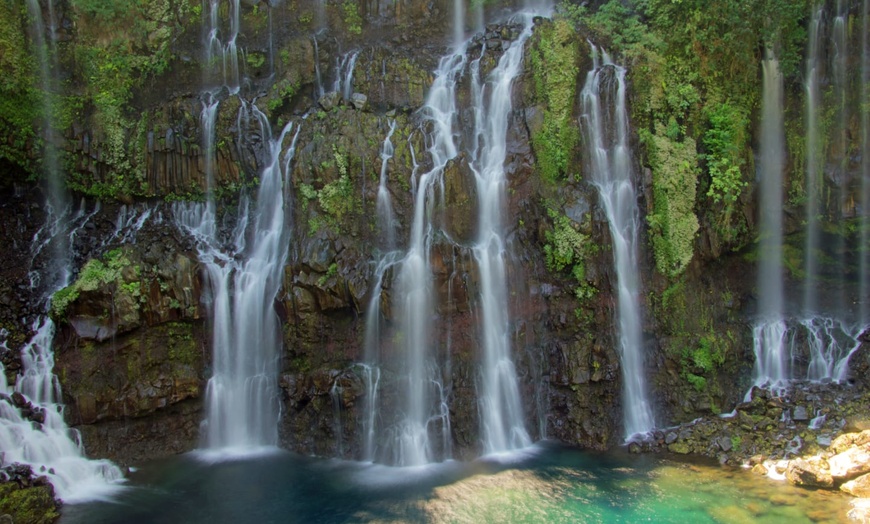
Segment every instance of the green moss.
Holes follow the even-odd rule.
[[[13,482],[0,483],[0,515],[8,514],[16,524],[49,524],[55,522],[60,516],[58,511],[57,504],[53,498],[49,487],[43,486],[20,489]]]
[[[5,161],[33,176],[38,170],[38,161],[27,154],[28,145],[41,143],[34,126],[41,114],[42,95],[36,88],[37,78],[37,62],[27,51],[29,46],[25,39],[26,31],[26,10],[23,3],[3,2],[0,5],[0,69],[4,72],[0,77],[0,134],[3,138],[0,142],[0,182],[7,178],[10,182],[18,179],[20,175],[13,170],[6,171]]]
[[[699,224],[694,211],[698,173],[696,148],[694,140],[688,137],[681,141],[676,141],[666,136],[662,127],[658,125],[656,135],[642,130],[641,138],[646,147],[649,162],[653,175],[653,211],[647,218],[650,228],[650,235],[653,246],[657,269],[661,274],[671,277],[675,277],[682,273],[693,257],[694,249],[694,240]]]
[[[75,282],[69,286],[58,291],[52,296],[51,305],[51,314],[53,318],[58,319],[64,318],[69,305],[79,298],[80,292],[95,291],[108,284],[115,283],[115,292],[128,295],[131,301],[138,302],[141,292],[141,283],[136,280],[125,282],[125,274],[132,279],[138,279],[140,275],[140,267],[132,265],[125,250],[120,248],[107,252],[102,259],[91,259],[82,268]]]
[[[344,0],[341,5],[342,12],[346,30],[351,34],[357,35],[361,34],[363,20],[359,10],[359,4],[354,0]]]
[[[167,345],[169,360],[174,363],[178,363],[191,366],[197,363],[200,359],[200,355],[193,334],[193,328],[191,324],[179,322],[167,323]]]
[[[552,183],[565,178],[574,157],[574,152],[579,141],[579,129],[573,117],[574,104],[577,97],[577,83],[580,55],[579,39],[571,23],[563,18],[556,18],[552,23],[544,25],[536,34],[536,38],[530,52],[536,98],[545,105],[543,123],[540,129],[533,133],[532,140],[540,172],[543,179]]]
[[[543,247],[547,269],[553,272],[568,271],[577,283],[574,293],[580,304],[584,305],[597,294],[598,290],[593,283],[587,279],[586,270],[586,265],[589,258],[598,252],[598,246],[590,241],[588,236],[580,232],[580,226],[568,217],[556,211],[548,206],[548,213],[553,222],[552,229],[545,232],[546,243]],[[582,310],[578,312],[578,317],[583,316]]]
[[[90,155],[68,160],[68,184],[72,189],[100,199],[112,199],[126,196],[147,195],[148,189],[145,179],[145,142],[149,122],[132,105],[136,93],[148,86],[151,81],[165,73],[174,57],[171,46],[192,22],[199,19],[194,15],[199,3],[191,0],[138,0],[120,1],[74,0],[69,15],[76,25],[77,37],[75,44],[65,47],[66,60],[73,64],[73,81],[79,85],[78,111],[89,116],[92,132],[92,148],[98,148],[99,164],[95,165]]]
[[[254,69],[258,69],[262,67],[265,63],[266,57],[263,53],[255,52],[251,52],[246,55],[246,61],[248,66]]]
[[[298,79],[294,81],[285,78],[272,86],[270,93],[270,98],[267,104],[268,109],[271,111],[275,111],[294,97],[300,86]]]

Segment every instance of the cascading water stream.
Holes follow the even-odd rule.
[[[863,330],[831,318],[812,317],[799,322],[806,336],[806,345],[809,350],[810,361],[807,368],[806,379],[814,381],[820,381],[826,379],[841,381],[846,379],[849,358],[861,345],[860,336]],[[791,352],[792,356],[798,354],[800,348],[793,342]],[[794,363],[795,357],[790,360]]]
[[[42,154],[43,172],[47,191],[46,208],[48,216],[47,221],[64,228],[69,219],[70,203],[61,168],[58,147],[59,137],[53,121],[54,108],[57,102],[56,89],[56,82],[53,72],[58,70],[56,59],[56,22],[54,18],[54,1],[50,0],[46,3],[49,14],[49,40],[46,39],[46,31],[41,4],[38,0],[27,0],[27,10],[32,23],[31,32],[39,70],[44,146]],[[53,251],[53,258],[49,267],[42,276],[43,283],[49,287],[57,286],[69,279],[71,266],[70,251],[66,236],[61,234],[54,234],[50,237]]]
[[[781,387],[790,376],[784,353],[786,327],[783,315],[782,232],[782,181],[784,164],[783,81],[778,62],[770,50],[766,50],[766,56],[762,63],[763,77],[762,113],[758,176],[761,188],[760,217],[760,266],[758,278],[758,321],[753,331],[755,357],[754,384],[760,386]]]
[[[863,5],[862,23],[861,80],[862,89],[861,100],[864,101],[860,108],[861,118],[862,154],[861,171],[862,175],[861,192],[861,222],[860,245],[864,247],[859,252],[860,260],[859,264],[860,270],[859,282],[860,322],[865,325],[870,325],[870,249],[866,246],[870,246],[870,102],[870,47],[870,0],[864,0]]]
[[[4,370],[0,367],[0,462],[3,466],[17,462],[31,465],[36,473],[47,475],[60,499],[69,503],[105,498],[119,489],[118,483],[124,478],[119,468],[107,460],[89,460],[85,458],[79,432],[68,427],[64,420],[60,384],[54,373],[54,355],[52,349],[55,327],[50,317],[45,314],[38,317],[32,324],[34,335],[21,351],[22,372],[18,376],[14,389],[7,385]],[[47,227],[51,236],[46,242],[51,244],[57,236],[65,237],[64,246],[69,246],[94,213],[86,214],[83,207],[64,227],[54,227],[48,224],[36,234],[41,235]],[[47,311],[51,295],[69,284],[73,269],[67,265],[59,274],[64,278],[49,285],[42,302]],[[43,244],[34,243],[38,251]],[[5,347],[5,332],[1,344]],[[67,261],[72,257],[66,256],[62,260]]]
[[[851,110],[849,103],[850,79],[848,70],[849,64],[849,2],[845,0],[837,0],[835,5],[836,15],[832,21],[833,73],[833,87],[836,106],[836,117],[833,123],[831,134],[834,147],[833,162],[835,166],[835,179],[839,197],[836,201],[836,209],[832,217],[842,226],[851,212],[849,192],[851,173],[849,169],[850,143],[848,124]],[[838,235],[836,243],[836,273],[845,280],[847,270],[847,241],[845,235]],[[843,315],[848,307],[844,289],[840,287],[837,299],[837,314]]]
[[[806,315],[814,315],[817,305],[817,261],[816,252],[819,246],[819,201],[821,197],[820,163],[822,145],[819,141],[818,124],[818,113],[820,109],[821,39],[821,28],[824,9],[820,6],[814,10],[809,26],[809,34],[805,84],[806,108],[805,112],[806,140],[806,165],[805,188],[807,197],[806,208],[805,278],[804,283],[804,311]]]
[[[231,94],[238,93],[241,85],[239,53],[236,41],[238,37],[240,28],[240,0],[228,0],[229,22],[229,29],[225,37],[225,41],[221,41],[222,33],[220,26],[219,13],[221,0],[209,0],[209,28],[206,38],[206,48],[205,63],[212,84],[225,86]]]
[[[607,54],[602,51],[600,60],[597,49],[593,46],[593,69],[588,73],[581,95],[583,113],[581,124],[585,140],[592,178],[609,223],[613,246],[618,292],[616,329],[623,380],[625,438],[651,431],[655,424],[646,388],[641,314],[639,302],[641,295],[638,260],[638,236],[640,220],[632,173],[625,80],[625,69],[612,63]]]
[[[394,149],[391,138],[396,128],[396,121],[392,120],[386,137],[384,141],[380,155],[382,162],[380,173],[377,197],[377,210],[380,229],[383,237],[385,251],[392,251],[396,246],[396,223],[392,206],[391,197],[388,187],[388,163],[394,154]]]
[[[17,462],[30,465],[36,474],[47,475],[59,499],[69,503],[105,498],[118,489],[123,476],[120,470],[108,460],[93,461],[85,458],[79,432],[68,427],[64,419],[60,384],[54,373],[54,356],[52,347],[55,331],[54,323],[46,313],[37,317],[32,324],[34,335],[21,351],[22,371],[11,389],[6,380],[5,372],[0,364],[0,463],[4,466]],[[39,64],[44,117],[45,147],[43,162],[47,184],[46,221],[31,241],[33,260],[47,255],[45,248],[50,247],[50,261],[43,270],[34,265],[29,272],[31,287],[41,297],[39,306],[48,311],[52,294],[69,285],[73,272],[71,247],[81,229],[99,209],[99,204],[88,214],[83,203],[77,213],[71,213],[56,150],[52,116],[54,101],[54,82],[52,76],[56,24],[52,1],[47,2],[51,42],[46,42],[41,5],[35,0],[28,0],[27,6],[33,25],[34,44]],[[0,330],[0,344],[5,348],[6,330]]]
[[[349,101],[353,92],[353,78],[354,68],[360,51],[356,50],[346,54],[339,58],[336,58],[336,76],[332,90],[341,94],[344,100]]]
[[[283,145],[294,124],[288,124],[277,139],[272,140],[265,116],[252,104],[249,110],[260,123],[263,135],[269,144],[269,163],[262,169],[255,209],[249,214],[249,205],[244,198],[232,237],[232,249],[225,253],[218,235],[215,216],[211,214],[214,204],[179,204],[174,208],[177,224],[197,239],[200,259],[206,267],[211,294],[213,333],[213,374],[208,383],[206,394],[205,447],[215,450],[246,450],[277,444],[277,423],[281,412],[277,379],[281,345],[278,318],[272,306],[282,282],[283,269],[288,251],[289,170],[295,151],[298,128],[287,150],[282,157]]]
[[[312,41],[314,49],[315,84],[314,88],[315,88],[314,98],[318,99],[324,95],[325,91],[321,74],[320,65],[319,47],[316,34],[312,36]]]
[[[469,69],[471,73],[472,103],[475,125],[473,140],[465,146],[480,198],[477,238],[472,250],[480,273],[480,339],[482,351],[479,389],[482,444],[485,453],[508,451],[529,445],[531,441],[525,428],[517,378],[511,358],[506,261],[508,257],[502,216],[504,209],[506,141],[508,118],[512,110],[510,89],[521,68],[524,44],[531,34],[534,14],[521,14],[524,29],[518,39],[509,45],[484,83],[479,80],[479,59],[468,68],[467,54],[469,42],[463,42],[440,60],[424,109],[427,151],[432,167],[418,176],[418,165],[411,147],[413,166],[411,185],[414,196],[414,210],[407,252],[399,259],[390,232],[394,221],[386,187],[386,156],[393,151],[388,136],[384,143],[378,205],[379,222],[386,238],[388,254],[379,261],[367,318],[365,380],[368,393],[363,457],[367,460],[382,460],[397,466],[414,466],[449,457],[453,439],[450,433],[450,384],[443,378],[450,375],[449,362],[437,362],[432,318],[435,307],[430,259],[433,240],[437,233],[433,220],[436,190],[444,191],[442,177],[446,165],[460,153],[459,134],[454,131],[458,116],[457,97],[458,82]],[[377,384],[384,382],[377,364],[377,350],[392,343],[398,346],[394,352],[405,356],[396,373],[399,378],[398,418],[378,428]],[[398,274],[391,292],[398,329],[395,339],[381,341],[381,289],[385,272],[393,266]]]
[[[457,48],[462,45],[465,39],[464,31],[465,27],[465,9],[463,0],[453,0],[453,36],[454,44]]]
[[[377,206],[378,222],[381,238],[383,254],[379,259],[375,270],[373,290],[366,314],[365,337],[364,343],[365,359],[363,366],[363,379],[366,389],[366,402],[364,410],[362,460],[371,461],[376,460],[379,410],[379,391],[381,374],[379,351],[382,340],[382,331],[383,315],[381,309],[383,279],[386,271],[394,266],[401,255],[396,249],[396,226],[388,185],[388,164],[394,153],[394,148],[391,140],[397,124],[393,119],[383,143],[380,155],[382,162],[377,197]]]
[[[456,157],[458,152],[454,139],[453,126],[457,111],[455,91],[457,82],[466,64],[466,46],[462,45],[451,54],[441,58],[423,112],[432,129],[427,150],[432,162],[432,169],[422,174],[415,181],[414,213],[410,231],[410,239],[407,252],[399,267],[396,311],[400,317],[405,359],[402,370],[406,383],[402,409],[403,417],[393,429],[394,437],[392,464],[403,466],[424,465],[433,459],[429,431],[430,418],[435,414],[432,399],[440,381],[433,353],[431,315],[434,308],[432,293],[432,274],[430,266],[430,255],[433,227],[428,217],[428,210],[432,197],[434,184],[441,176],[448,161]]]
[[[475,136],[480,142],[472,147],[470,167],[475,177],[479,205],[477,238],[473,247],[473,251],[480,275],[480,313],[483,356],[481,364],[481,377],[479,407],[484,453],[495,453],[518,449],[530,445],[531,440],[526,430],[517,377],[511,354],[509,304],[507,293],[508,282],[506,260],[508,255],[503,224],[504,202],[507,185],[505,173],[506,141],[509,119],[512,109],[512,86],[522,67],[524,44],[532,33],[532,16],[524,16],[525,27],[521,34],[504,53],[484,84],[479,82],[480,59],[473,62],[473,97],[476,129]]]

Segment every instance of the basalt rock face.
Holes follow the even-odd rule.
[[[304,453],[360,458],[365,391],[363,373],[365,318],[373,294],[375,258],[383,251],[384,232],[379,229],[376,206],[383,140],[394,121],[394,156],[388,161],[387,184],[395,214],[397,247],[405,248],[414,211],[414,175],[430,169],[423,106],[439,56],[448,52],[445,5],[413,1],[355,3],[363,20],[360,32],[346,30],[356,22],[336,5],[328,5],[324,19],[330,30],[314,34],[318,8],[314,2],[242,3],[243,44],[249,57],[241,99],[219,88],[213,170],[221,224],[230,229],[241,192],[251,193],[265,158],[266,134],[250,116],[253,99],[275,132],[292,119],[299,130],[289,181],[292,234],[283,285],[274,304],[283,334],[281,445]],[[174,44],[175,57],[160,82],[133,96],[143,125],[128,131],[126,146],[144,190],[122,197],[152,215],[134,235],[116,234],[120,205],[85,202],[86,213],[94,212],[74,244],[78,275],[64,309],[53,313],[60,329],[55,341],[56,371],[62,385],[69,421],[81,430],[87,453],[128,463],[196,447],[211,353],[209,294],[193,241],[174,225],[172,206],[158,198],[201,198],[206,190],[206,161],[199,37],[191,27]],[[506,228],[511,342],[529,434],[599,449],[617,444],[621,436],[621,371],[614,334],[616,280],[608,225],[586,172],[554,185],[541,179],[533,136],[541,128],[544,111],[528,57],[516,82],[507,142]],[[642,268],[649,295],[644,298],[650,391],[661,426],[733,407],[745,392],[752,359],[744,313],[751,303],[748,262],[739,256],[695,263],[678,285],[653,275],[650,254]],[[478,196],[467,156],[451,160],[432,196],[435,233],[430,260],[435,297],[432,318],[437,349],[452,362],[443,379],[449,386],[452,443],[457,459],[480,454],[478,390],[480,276],[470,247],[475,238]],[[35,294],[27,281],[28,245],[45,217],[35,190],[10,192],[0,203],[3,223],[17,226],[0,232],[4,245],[15,247],[0,263],[0,318],[10,332],[3,362],[11,384],[21,363],[15,356],[40,308],[28,302]],[[95,187],[114,175],[103,154],[105,136],[98,122],[80,122],[65,132],[74,173]],[[546,251],[553,248],[556,217],[567,217],[568,228],[588,239],[583,277],[549,267]],[[469,51],[487,74],[517,33],[515,25],[488,26]],[[366,96],[364,106],[336,91],[325,105],[317,100],[318,85],[331,94],[340,72],[340,57],[357,48],[352,91]],[[383,409],[401,406],[398,368],[387,358],[382,371]],[[388,271],[384,278],[381,309],[395,335],[397,275]],[[704,345],[724,358],[713,370],[682,351]],[[458,132],[468,134],[474,116],[466,109],[457,115]],[[471,96],[467,74],[457,95],[460,107],[468,107]],[[706,389],[687,382],[688,373],[706,379]],[[575,80],[579,86],[591,64],[585,58]],[[578,300],[578,285],[596,290]],[[640,191],[641,210],[652,199]],[[638,185],[649,189],[641,168]],[[87,268],[103,270],[86,279]]]

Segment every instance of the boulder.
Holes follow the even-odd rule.
[[[870,474],[865,474],[845,483],[840,486],[840,490],[860,498],[870,498]]]
[[[809,414],[807,408],[803,406],[796,406],[793,411],[792,418],[795,421],[799,421],[804,422],[809,420]]]
[[[323,110],[328,111],[332,110],[333,108],[337,107],[341,96],[339,92],[334,91],[323,94],[318,101]]]
[[[870,498],[863,498],[852,501],[852,508],[848,511],[847,515],[850,521],[852,521],[866,524],[870,524]]]
[[[365,108],[367,101],[367,96],[361,93],[353,93],[350,98],[350,101],[354,108],[358,110],[362,110]]]
[[[830,446],[830,450],[835,453],[841,453],[854,446],[859,446],[870,443],[870,430],[866,430],[858,433],[848,433],[840,435],[831,442]]]
[[[841,481],[850,480],[860,475],[870,472],[870,443],[861,446],[851,448],[828,459],[830,471],[830,475],[834,478]]]
[[[798,486],[807,486],[829,488],[833,487],[834,482],[831,474],[824,466],[822,461],[813,461],[801,459],[797,459],[790,462],[785,474],[786,479],[792,484]]]
[[[679,441],[671,444],[667,446],[669,451],[673,453],[680,454],[689,454],[692,450],[690,445],[687,442]]]
[[[767,476],[768,474],[768,469],[765,465],[761,464],[756,464],[752,467],[751,472],[757,475],[763,476]]]

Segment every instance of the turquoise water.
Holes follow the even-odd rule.
[[[512,522],[715,523],[765,522],[778,523],[843,522],[849,498],[834,492],[803,490],[740,470],[724,469],[717,465],[678,462],[654,456],[634,456],[621,453],[597,454],[543,443],[526,452],[467,463],[453,462],[417,468],[391,468],[377,465],[311,458],[280,451],[247,458],[212,461],[191,454],[143,465],[130,475],[127,488],[113,501],[65,506],[61,523],[150,523],[419,522],[448,523]]]

